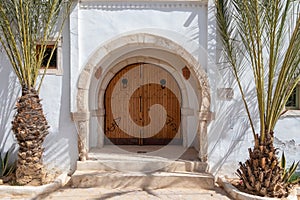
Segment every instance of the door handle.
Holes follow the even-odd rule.
[[[139,103],[140,113],[144,112],[143,111],[142,102],[142,96],[139,96]]]

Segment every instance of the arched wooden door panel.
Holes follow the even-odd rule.
[[[152,64],[138,63],[126,67],[116,74],[107,87],[105,94],[105,132],[106,138],[115,144],[121,145],[123,144],[146,145],[163,145],[167,144],[172,140],[178,143],[182,142],[180,127],[181,116],[180,112],[181,100],[181,95],[180,90],[175,80],[170,73],[158,66]]]

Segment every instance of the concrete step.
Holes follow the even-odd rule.
[[[85,170],[106,171],[133,172],[153,172],[157,171],[166,172],[208,172],[208,164],[204,162],[196,161],[177,161],[157,159],[147,159],[143,159],[131,160],[122,160],[124,159],[116,160],[97,160],[77,161],[77,170],[83,171]]]
[[[77,170],[72,176],[71,181],[71,186],[77,188],[84,187],[82,188],[93,187],[101,187],[110,189],[119,188],[137,188],[148,189],[171,188],[191,188],[214,189],[214,178],[211,174],[207,173],[196,173],[188,172],[190,173],[168,172],[140,173],[141,172],[110,172],[88,171],[81,171]]]
[[[192,149],[183,149],[176,147],[171,147],[171,149],[165,152],[161,151],[149,151],[151,147],[144,148],[142,149],[150,152],[146,153],[135,153],[140,149],[136,147],[136,149],[129,149],[134,152],[126,151],[122,151],[114,149],[105,148],[101,149],[96,149],[88,153],[88,160],[83,162],[79,161],[77,163],[77,170],[87,170],[110,171],[135,172],[152,172],[156,171],[173,172],[208,172],[208,164],[204,162],[200,162],[196,151]],[[175,155],[181,155],[184,154],[184,156],[179,158]]]

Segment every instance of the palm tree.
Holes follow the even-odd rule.
[[[274,144],[274,128],[277,122],[284,110],[289,97],[300,80],[300,58],[299,54],[300,50],[300,0],[215,0],[217,22],[219,35],[222,40],[224,57],[233,73],[240,91],[250,124],[254,139],[254,145],[253,149],[249,149],[249,159],[244,163],[240,162],[240,167],[236,172],[243,182],[244,189],[250,193],[262,196],[280,197],[287,195],[288,185],[282,176],[285,170],[280,167]],[[256,116],[251,115],[249,104],[249,99],[245,96],[245,92],[242,86],[242,77],[244,72],[248,72],[253,79],[256,91],[256,98],[257,106],[259,111]],[[260,128],[259,134],[256,134],[254,120],[258,116]]]
[[[0,0],[0,41],[5,52],[18,79],[22,89],[22,95],[18,100],[16,106],[17,111],[12,122],[12,129],[17,139],[19,147],[16,174],[16,179],[18,184],[23,184],[38,185],[42,184],[45,173],[42,160],[43,150],[42,144],[48,132],[49,127],[43,111],[39,96],[39,90],[43,81],[46,71],[40,77],[39,72],[46,56],[50,58],[47,63],[45,68],[47,69],[61,34],[63,25],[68,13],[70,7],[71,1],[55,0]],[[55,42],[55,46],[49,55],[46,54],[47,44],[50,40]]]

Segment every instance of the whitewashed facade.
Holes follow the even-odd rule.
[[[104,129],[105,113],[104,98],[106,89],[111,79],[122,69],[130,64],[141,63],[149,63],[160,67],[170,73],[177,82],[181,93],[181,115],[180,131],[182,135],[182,145],[186,147],[193,146],[198,150],[200,160],[208,162],[212,173],[220,172],[232,175],[237,167],[238,162],[247,158],[247,148],[252,147],[252,135],[249,129],[238,90],[235,87],[233,77],[218,62],[219,52],[218,48],[219,42],[216,36],[216,27],[213,11],[213,1],[161,1],[157,0],[149,1],[123,1],[81,0],[75,1],[61,40],[60,56],[62,69],[58,72],[47,75],[41,90],[42,103],[51,128],[44,144],[45,148],[45,162],[51,168],[59,168],[71,172],[75,170],[77,158],[85,159],[90,149],[104,147]],[[12,134],[10,130],[14,104],[19,93],[19,88],[17,80],[9,66],[3,50],[0,56],[0,98],[1,102],[0,117],[0,143],[3,148],[7,149],[13,141]],[[276,130],[277,144],[279,148],[287,151],[287,156],[290,161],[300,159],[296,152],[300,150],[300,111],[290,111],[280,120]],[[187,68],[191,76],[186,78],[182,69]],[[80,147],[78,151],[78,135],[81,140]]]

